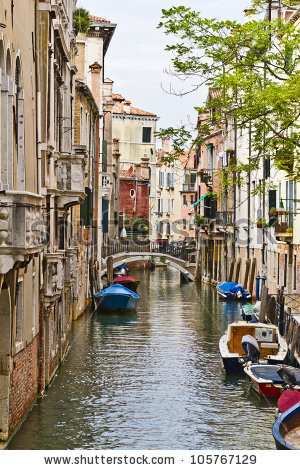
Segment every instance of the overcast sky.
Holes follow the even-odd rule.
[[[105,76],[114,80],[114,93],[120,93],[136,107],[156,114],[160,117],[159,127],[177,126],[188,121],[196,123],[196,113],[192,107],[201,105],[208,89],[202,89],[196,93],[187,95],[183,98],[167,94],[162,87],[169,89],[170,81],[175,89],[183,86],[178,81],[164,72],[170,64],[170,55],[163,50],[168,40],[161,31],[156,29],[161,17],[161,10],[176,5],[184,5],[201,12],[204,16],[222,19],[243,19],[243,10],[250,4],[250,0],[108,0],[77,0],[77,5],[86,8],[91,14],[105,18],[118,25],[106,55]]]

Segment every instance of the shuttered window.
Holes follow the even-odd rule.
[[[102,172],[106,173],[107,171],[107,142],[108,141],[104,140],[102,142]]]
[[[91,226],[92,224],[93,214],[92,207],[92,192],[90,188],[86,186],[85,191],[86,197],[83,203],[81,204],[80,209],[80,225],[83,226]]]
[[[143,127],[142,142],[145,143],[151,143],[151,127]]]

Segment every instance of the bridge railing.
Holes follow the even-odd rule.
[[[121,253],[157,253],[166,254],[184,261],[188,261],[193,262],[195,257],[195,248],[191,248],[184,246],[170,244],[166,241],[152,242],[149,240],[123,240],[121,241],[115,241],[111,243],[106,244],[102,246],[102,258],[104,258]]]

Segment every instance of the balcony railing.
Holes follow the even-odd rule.
[[[209,186],[212,184],[213,180],[213,170],[211,169],[202,169],[198,171],[198,173],[201,182],[207,184],[205,185]]]
[[[44,242],[43,237],[41,205],[42,196],[27,192],[7,191],[1,196],[0,213],[0,258],[2,257],[0,265],[0,270],[3,274],[13,267],[12,266],[17,259],[19,260],[27,254],[33,254],[39,252]]]
[[[220,211],[222,212],[217,212],[216,217],[216,224],[221,225],[233,225],[233,212],[229,211]]]
[[[190,184],[183,184],[182,187],[181,192],[194,192],[196,191],[195,186],[195,184],[188,183]]]

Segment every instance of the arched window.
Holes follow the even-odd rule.
[[[17,186],[19,190],[25,190],[25,164],[24,141],[24,92],[22,84],[21,64],[18,56],[16,62],[14,78],[14,89],[15,93],[14,100],[14,131],[16,151],[17,165]]]
[[[13,189],[13,92],[12,69],[10,49],[8,49],[6,54],[5,65],[5,72],[2,71],[1,90],[1,177],[2,189]]]

